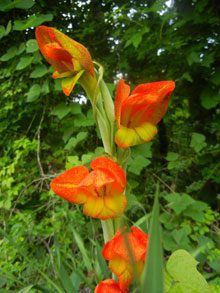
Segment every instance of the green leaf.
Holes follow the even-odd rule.
[[[186,72],[182,75],[181,79],[184,79],[190,82],[193,82],[193,80],[190,74],[188,73],[190,72]]]
[[[219,84],[220,86],[220,68],[217,68],[215,72],[211,77],[210,81],[214,84],[218,86]]]
[[[16,46],[12,46],[14,47],[10,47],[5,54],[1,56],[0,61],[4,61],[4,62],[9,60],[13,58],[17,55],[17,50],[18,50]]]
[[[11,21],[9,21],[6,27],[5,29],[5,27],[1,25],[0,28],[0,39],[8,35],[10,32],[12,28]]]
[[[204,108],[208,110],[214,108],[219,104],[220,100],[220,93],[215,90],[209,87],[206,87],[202,92],[200,97],[201,99],[201,103]]]
[[[58,91],[58,92],[62,91],[61,80],[62,79],[55,79],[54,82],[54,91]]]
[[[88,132],[79,132],[76,137],[74,137],[70,138],[70,139],[66,145],[64,149],[67,150],[69,150],[75,147],[78,143],[82,141],[88,136]]]
[[[54,292],[63,293],[63,289],[61,288],[51,279],[44,273],[41,271],[38,272],[44,277],[48,284],[50,284],[56,291]]]
[[[206,218],[205,217],[204,211],[207,209],[208,205],[206,203],[196,200],[198,201],[194,201],[191,205],[190,204],[184,212],[184,215],[189,217],[196,221],[197,222],[204,222],[202,221]]]
[[[172,291],[168,290],[167,292],[177,292],[198,293],[210,293],[208,284],[203,276],[198,272],[196,267],[198,263],[187,251],[183,250],[176,250],[170,257],[167,263],[166,268],[167,271],[173,280],[173,287]]]
[[[62,103],[58,105],[52,110],[51,115],[54,115],[58,117],[59,120],[60,118],[60,120],[64,118],[66,116],[71,112],[71,108],[70,105],[69,105]]]
[[[170,237],[174,237],[173,238],[177,244],[177,247],[182,248],[189,248],[189,240],[188,235],[185,230],[184,228],[180,229],[176,229],[172,231]]]
[[[74,292],[74,287],[72,283],[71,279],[66,270],[62,262],[60,262],[58,269],[59,278],[62,284],[63,288],[65,291],[66,292]]]
[[[30,89],[28,93],[26,94],[27,96],[27,100],[25,101],[29,102],[32,102],[38,99],[41,93],[41,86],[38,84],[34,84]]]
[[[41,90],[42,94],[45,95],[49,93],[50,92],[49,81],[47,80],[46,79],[43,83]]]
[[[67,162],[65,166],[66,170],[67,169],[77,166],[82,165],[81,161],[80,161],[78,156],[68,156],[67,158]]]
[[[21,290],[18,291],[18,293],[28,293],[32,291],[31,289],[32,289],[34,285],[30,285],[26,287],[21,289]]]
[[[77,114],[81,114],[81,105],[78,103],[72,103],[74,104],[70,104],[71,113],[76,115]]]
[[[95,122],[93,116],[89,113],[88,112],[86,117],[84,114],[77,115],[74,120],[74,123],[75,127],[86,127],[94,125]]]
[[[181,195],[178,193],[171,193],[173,194],[168,194],[165,198],[169,203],[167,206],[172,209],[174,210],[175,214],[179,215],[182,212],[188,208],[194,201],[191,196],[190,196],[186,194]]]
[[[30,76],[30,78],[39,78],[43,76],[48,73],[48,68],[43,64],[41,65],[39,65],[36,67],[35,68],[31,73]]]
[[[62,137],[63,141],[66,143],[73,133],[74,132],[74,128],[73,127],[69,127],[65,129]]]
[[[74,287],[74,291],[72,292],[76,293],[79,292],[79,289],[81,281],[81,277],[77,271],[74,272],[73,271],[70,277],[72,283]]]
[[[22,31],[28,29],[30,27],[35,27],[43,23],[48,21],[52,21],[53,17],[53,15],[51,14],[37,14],[39,15],[34,15],[30,16],[27,20],[15,20],[13,28],[13,30],[18,31]]]
[[[128,39],[125,45],[125,48],[129,46],[129,45],[133,45],[135,48],[139,48],[138,47],[142,40],[142,35],[140,34],[136,34],[132,36],[131,37],[129,40]]]
[[[200,52],[194,52],[194,51],[190,53],[187,57],[187,61],[190,66],[194,63],[200,63]]]
[[[27,56],[29,57],[21,57],[20,61],[19,62],[16,67],[16,70],[22,70],[29,66],[32,62],[33,58],[32,56]]]
[[[82,164],[83,165],[85,165],[92,161],[92,159],[94,154],[93,153],[89,153],[87,154],[83,154],[81,158]]]
[[[147,260],[145,263],[142,288],[141,292],[162,293],[164,285],[163,284],[163,254],[162,247],[161,228],[159,220],[159,200],[158,202],[159,185],[157,185],[157,189],[156,191],[152,214],[152,218],[149,235],[149,241],[147,255]]]
[[[25,43],[21,43],[18,48],[17,53],[17,55],[19,55],[24,52],[25,48]]]
[[[166,155],[166,160],[169,161],[175,161],[179,158],[179,154],[178,154],[174,152],[168,152],[167,157]]]
[[[210,291],[210,293],[220,293],[220,285],[211,285],[213,284],[209,285]]]
[[[152,146],[152,142],[148,142],[148,143],[140,145],[135,146],[131,148],[131,154],[132,158],[136,159],[136,156],[140,155],[146,158],[152,158],[152,152],[151,148]]]
[[[13,0],[15,1],[7,0],[1,0],[0,5],[0,11],[5,11],[10,10],[15,8],[22,9],[28,9],[32,7],[35,3],[35,1],[33,0]]]
[[[128,161],[128,170],[133,173],[137,175],[139,175],[142,170],[151,163],[151,161],[147,159],[140,155],[139,155],[134,159],[130,158]]]
[[[196,153],[200,153],[201,150],[207,146],[207,143],[205,142],[206,138],[203,134],[198,133],[194,132],[192,135],[191,139],[190,146]]]
[[[104,279],[109,277],[109,270],[105,260],[102,255],[101,251],[102,251],[101,247],[97,244],[96,249],[96,253],[99,266],[102,273],[103,280]]]
[[[39,48],[36,40],[34,39],[29,39],[26,43],[26,52],[28,53],[32,53],[39,50]]]
[[[127,38],[127,40],[124,47],[126,48],[127,47],[131,45],[133,45],[135,49],[137,49],[142,41],[143,35],[148,32],[150,31],[149,27],[145,26],[144,26],[142,30],[138,31],[134,30],[133,28],[129,29],[125,35],[125,38]]]

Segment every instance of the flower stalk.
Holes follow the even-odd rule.
[[[83,166],[78,166],[71,168],[52,180],[51,189],[64,199],[72,203],[82,205],[84,214],[96,219],[100,219],[102,228],[105,245],[102,252],[104,258],[109,261],[109,268],[118,278],[118,282],[113,278],[100,282],[95,289],[95,293],[110,292],[127,293],[131,283],[139,278],[144,268],[148,243],[148,235],[136,227],[126,230],[124,223],[125,219],[123,215],[127,202],[125,195],[126,185],[126,173],[127,163],[130,153],[130,147],[151,141],[157,133],[157,125],[166,113],[170,96],[176,84],[172,81],[165,81],[140,84],[131,92],[129,86],[123,80],[119,81],[116,91],[116,95],[114,104],[108,88],[103,78],[104,68],[98,63],[93,61],[88,50],[82,45],[56,29],[40,25],[36,30],[36,37],[41,53],[54,69],[53,78],[60,78],[63,91],[66,96],[70,95],[76,83],[80,84],[85,91],[92,104],[93,114],[100,133],[106,155],[97,158],[90,163],[90,168]],[[157,239],[156,233],[153,229],[151,239]],[[152,267],[148,265],[145,270]]]

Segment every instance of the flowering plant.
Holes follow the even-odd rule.
[[[93,62],[89,52],[83,45],[71,39],[56,29],[40,25],[36,30],[36,38],[42,54],[54,69],[53,78],[60,78],[64,94],[69,96],[77,82],[82,86],[91,102],[94,117],[101,136],[105,151],[103,155],[93,160],[90,165],[91,171],[85,166],[76,166],[66,171],[51,181],[51,188],[55,193],[71,203],[83,205],[83,213],[87,216],[101,220],[105,244],[102,251],[103,257],[109,261],[109,268],[113,274],[113,279],[108,279],[100,282],[95,289],[95,293],[106,292],[128,292],[130,286],[134,281],[143,284],[141,277],[143,271],[147,273],[144,282],[148,279],[148,267],[153,255],[151,251],[153,239],[157,239],[160,248],[160,240],[155,229],[155,234],[153,228],[158,224],[153,222],[149,238],[149,250],[148,246],[148,235],[136,227],[129,228],[123,217],[127,203],[126,192],[126,149],[132,146],[149,142],[157,133],[156,126],[166,113],[170,97],[176,84],[172,81],[165,81],[140,84],[130,93],[130,87],[121,79],[118,84],[114,103],[107,87],[103,79],[103,69],[101,65]],[[118,281],[114,280],[117,275]],[[155,211],[154,215],[159,216]],[[117,128],[115,132],[115,122]]]

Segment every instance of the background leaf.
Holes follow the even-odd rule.
[[[39,14],[37,15],[33,15],[28,18],[28,20],[15,20],[13,28],[13,30],[18,31],[22,31],[28,29],[30,27],[34,27],[38,26],[43,23],[47,21],[51,21],[53,19],[53,15],[51,14]]]
[[[207,143],[205,142],[206,138],[203,134],[197,133],[193,133],[192,136],[190,144],[190,147],[194,149],[195,151],[195,152],[199,153],[202,149],[206,147]]]
[[[0,11],[6,11],[10,10],[14,8],[24,9],[28,9],[32,7],[35,3],[35,1],[33,0],[13,0],[15,1],[7,0],[1,0],[0,7]]]
[[[181,290],[181,292],[198,293],[203,292],[210,292],[209,287],[204,277],[198,272],[196,267],[198,263],[187,251],[183,250],[176,250],[170,257],[167,263],[166,267],[167,271],[174,281],[176,282],[173,289],[166,291],[169,292],[175,292],[175,290]]]
[[[27,100],[25,101],[29,102],[32,102],[38,99],[41,93],[41,86],[38,84],[34,84],[30,89],[28,93],[26,94],[27,96]]]

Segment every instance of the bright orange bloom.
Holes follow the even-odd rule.
[[[104,157],[99,157],[91,162],[90,166],[92,169],[91,173],[85,166],[77,166],[66,171],[54,179],[51,183],[51,189],[57,194],[66,200],[76,204],[84,204],[83,211],[85,215],[104,220],[117,217],[123,213],[126,205],[126,198],[124,194],[126,183],[126,177],[124,171],[111,159]]]
[[[126,289],[124,290],[120,289],[119,283],[112,279],[106,279],[98,284],[95,289],[94,293],[128,293],[128,290]]]
[[[135,271],[139,276],[142,272],[144,267],[145,258],[148,244],[148,235],[139,229],[135,227],[131,227],[131,231],[127,232],[122,230],[118,230],[114,237],[109,241],[105,245],[102,251],[102,254],[105,259],[109,261],[109,267],[112,272],[118,277],[119,281],[120,288],[123,290],[129,287],[135,275]]]
[[[65,95],[69,96],[75,85],[77,81],[88,91],[86,92],[92,95],[92,91],[96,86],[96,79],[92,59],[88,50],[81,44],[75,41],[59,31],[54,28],[44,26],[37,27],[35,32],[37,41],[42,54],[48,62],[52,65],[54,69],[53,78],[62,78],[62,88]]]
[[[120,80],[117,87],[115,101],[115,114],[117,127],[118,129],[115,136],[115,143],[122,148],[127,148],[131,146],[151,141],[153,137],[157,134],[157,128],[156,126],[166,113],[168,106],[170,96],[175,87],[175,83],[172,81],[165,81],[148,83],[139,85],[134,89],[130,96],[130,87],[122,80]]]

